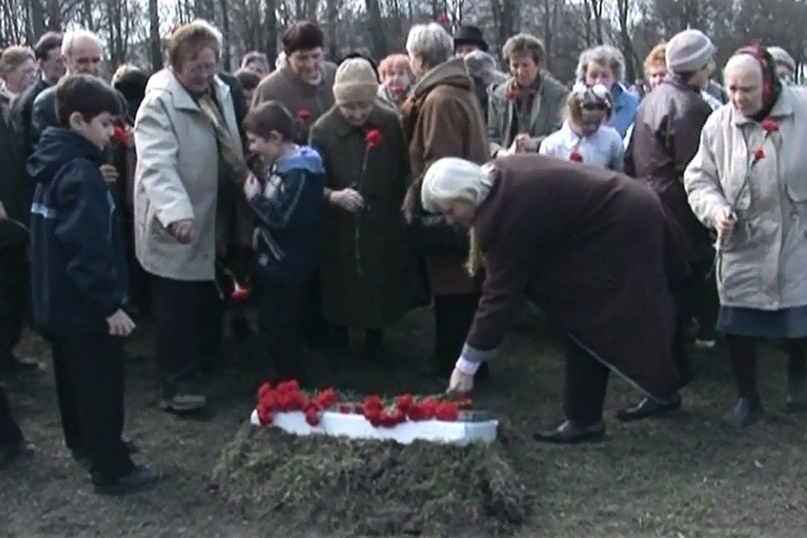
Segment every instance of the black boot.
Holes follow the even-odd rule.
[[[799,412],[807,410],[807,376],[803,368],[789,368],[788,374],[787,389],[786,404],[788,412]]]
[[[642,398],[638,403],[617,411],[616,416],[618,420],[625,422],[639,420],[646,418],[664,416],[680,409],[682,403],[680,394],[676,393],[667,400],[656,400],[649,397]]]

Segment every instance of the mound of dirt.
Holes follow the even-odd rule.
[[[274,430],[245,425],[222,451],[212,477],[212,487],[224,499],[248,518],[265,522],[277,531],[346,536],[380,536],[409,535],[442,536],[511,534],[524,520],[526,511],[523,486],[496,446],[455,447],[422,442],[405,445],[389,442],[347,440],[322,436],[298,437]]]

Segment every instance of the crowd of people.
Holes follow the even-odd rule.
[[[29,306],[34,328],[50,342],[65,443],[77,461],[87,462],[96,492],[114,494],[136,492],[159,482],[159,473],[130,459],[135,445],[123,438],[125,341],[141,318],[151,317],[163,410],[185,416],[209,405],[196,377],[201,368],[222,366],[225,316],[238,337],[254,332],[244,308],[257,305],[257,331],[269,378],[316,385],[306,362],[311,350],[377,362],[388,361],[384,330],[416,306],[431,306],[437,333],[429,375],[449,377],[448,391],[466,392],[491,375],[487,365],[531,300],[551,321],[566,346],[563,419],[533,436],[540,441],[571,444],[604,436],[603,404],[610,372],[628,381],[638,392],[636,403],[617,412],[620,421],[662,416],[682,407],[681,391],[695,376],[687,355],[689,327],[696,320],[698,347],[712,348],[722,332],[735,375],[739,397],[723,418],[739,428],[753,424],[764,413],[756,382],[758,342],[767,338],[785,339],[789,356],[786,398],[790,410],[807,409],[807,219],[807,182],[801,179],[807,157],[795,147],[807,122],[807,92],[793,84],[794,61],[781,49],[750,45],[733,54],[723,69],[724,89],[713,80],[716,49],[699,30],[685,30],[652,50],[644,66],[648,87],[624,83],[624,56],[613,46],[599,45],[581,53],[574,82],[563,84],[545,69],[545,45],[533,34],[515,34],[501,47],[508,73],[500,71],[480,28],[463,25],[453,37],[441,23],[416,24],[409,30],[405,50],[377,62],[356,52],[334,64],[323,57],[324,34],[314,22],[294,22],[282,33],[282,53],[272,67],[265,53],[249,52],[234,75],[220,71],[222,35],[211,23],[196,21],[176,28],[167,41],[165,69],[153,74],[131,65],[120,65],[108,85],[103,79],[103,43],[88,30],[46,35],[33,47],[9,47],[0,56],[0,146],[0,368],[5,376],[37,365],[16,354]],[[0,466],[24,451],[25,441],[0,388]],[[361,345],[353,346],[350,331],[362,333]]]

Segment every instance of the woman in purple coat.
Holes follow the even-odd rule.
[[[494,357],[508,330],[521,313],[525,295],[537,304],[565,333],[566,351],[564,418],[556,427],[535,433],[536,440],[569,443],[601,438],[605,431],[602,414],[609,373],[614,371],[656,403],[656,415],[681,406],[676,392],[679,378],[671,356],[675,312],[668,288],[668,273],[681,267],[672,237],[673,231],[657,196],[647,187],[619,173],[534,154],[518,154],[480,166],[461,159],[446,158],[436,161],[424,175],[422,202],[429,212],[440,212],[472,229],[472,244],[467,267],[473,274],[484,264],[486,279],[475,319],[449,383],[449,391],[468,392],[473,386],[473,376],[481,363]]]

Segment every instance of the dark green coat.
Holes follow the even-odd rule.
[[[400,318],[413,305],[411,287],[407,285],[408,265],[404,223],[401,208],[409,177],[407,150],[397,113],[377,103],[364,127],[354,127],[347,123],[335,106],[322,116],[311,129],[311,144],[322,153],[327,175],[326,187],[337,191],[351,186],[361,193],[367,205],[364,210],[354,214],[330,205],[326,209],[323,255],[321,270],[323,312],[327,321],[336,325],[362,329],[382,328]],[[366,174],[362,175],[362,165],[367,149],[365,133],[374,127],[381,132],[381,143],[368,151]]]

